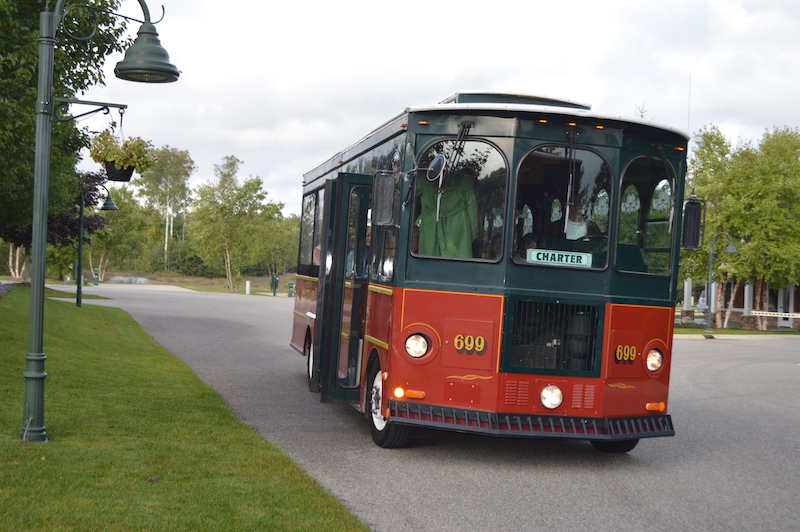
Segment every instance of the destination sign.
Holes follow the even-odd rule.
[[[564,251],[556,251],[541,249],[529,249],[527,252],[527,261],[533,263],[562,266],[590,268],[592,263],[592,253]]]

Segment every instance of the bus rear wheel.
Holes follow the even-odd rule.
[[[371,435],[375,443],[382,448],[399,448],[407,446],[412,436],[412,427],[391,422],[386,419],[381,407],[384,394],[384,383],[379,362],[375,361],[371,368],[368,381],[370,385],[368,392],[367,405],[368,409],[367,414],[370,424]]]
[[[590,440],[591,445],[596,449],[604,452],[615,453],[626,453],[634,449],[640,440],[637,437],[636,439],[622,440],[616,440],[612,441],[606,440]]]

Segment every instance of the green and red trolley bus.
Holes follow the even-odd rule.
[[[325,402],[351,403],[367,416],[375,443],[385,448],[408,445],[415,426],[500,436],[584,439],[604,451],[627,452],[642,438],[674,435],[673,423],[667,411],[688,135],[647,121],[596,114],[589,106],[566,100],[491,93],[461,92],[435,105],[410,107],[304,176],[297,288],[291,345],[307,357],[309,387]]]

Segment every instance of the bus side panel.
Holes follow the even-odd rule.
[[[395,288],[370,283],[368,287],[366,318],[364,333],[364,344],[362,356],[362,367],[360,404],[364,407],[365,403],[365,389],[373,383],[367,382],[371,353],[377,352],[381,360],[381,368],[387,371],[389,358],[388,353],[391,340],[392,308]]]
[[[318,278],[296,275],[296,291],[291,341],[290,345],[297,350],[302,352],[306,337],[306,331],[310,329],[312,339],[314,329],[318,283]]]
[[[645,415],[651,413],[666,413],[671,361],[672,337],[674,325],[674,308],[668,307],[606,304],[606,330],[602,373],[604,377],[604,416],[611,417]],[[663,367],[655,372],[649,371],[645,365],[647,354],[651,349],[657,349],[664,357]],[[663,409],[647,411],[647,405],[658,405],[663,403]]]

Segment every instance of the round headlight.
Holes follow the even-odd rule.
[[[428,339],[423,334],[413,334],[406,339],[405,344],[405,349],[408,355],[414,358],[419,358],[427,354],[429,347]]]
[[[659,350],[655,349],[651,349],[648,353],[646,359],[646,368],[652,372],[656,372],[662,367],[663,363],[663,355]]]
[[[543,406],[550,409],[554,409],[560,406],[563,400],[563,393],[556,385],[549,385],[542,389],[540,396],[540,400]]]

